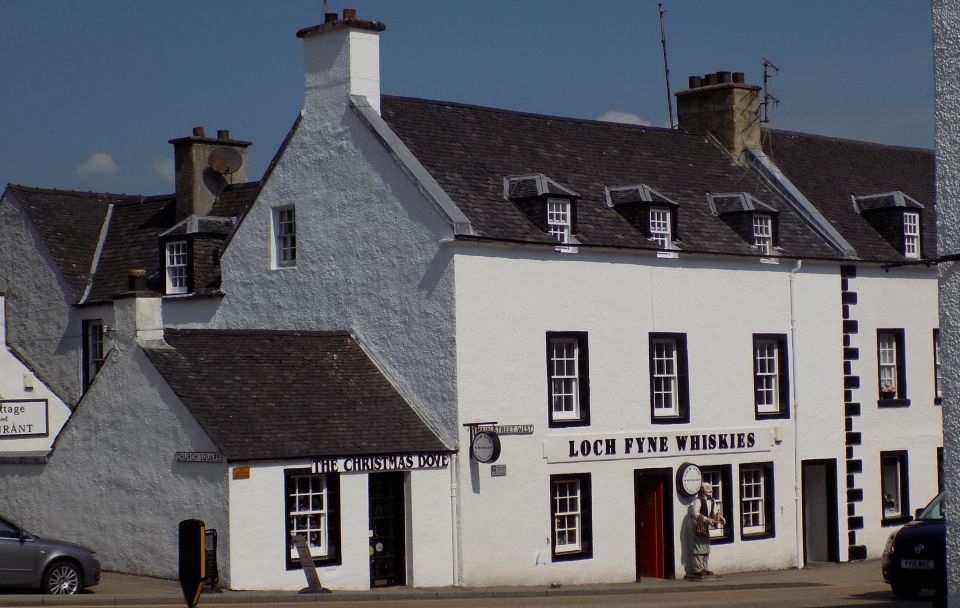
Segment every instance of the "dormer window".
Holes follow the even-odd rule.
[[[914,212],[904,212],[903,217],[904,239],[904,256],[908,258],[920,258],[920,252],[919,214]]]
[[[877,232],[886,242],[906,258],[919,259],[923,257],[922,248],[922,214],[924,206],[916,200],[900,191],[851,197],[854,208]]]
[[[779,243],[779,231],[778,210],[746,192],[707,194],[708,202],[713,213],[718,216],[760,254],[765,257],[775,256]]]
[[[165,267],[166,284],[165,292],[168,294],[183,294],[188,292],[188,245],[186,240],[181,241],[171,241],[166,244]]]
[[[649,224],[650,238],[658,245],[660,249],[667,249],[671,248],[672,242],[671,217],[670,209],[661,207],[651,207],[649,214]]]
[[[635,228],[641,231],[648,240],[660,250],[669,251],[678,249],[678,204],[646,184],[636,184],[627,186],[607,187],[605,192],[608,207],[612,207]],[[670,256],[676,256],[674,251]],[[661,252],[664,257],[668,255]]]
[[[549,234],[555,238],[561,243],[566,244],[570,242],[571,230],[571,202],[558,199],[549,199],[547,203],[547,222]]]
[[[577,229],[577,206],[579,195],[552,179],[542,174],[529,174],[531,175],[512,176],[504,178],[504,196],[515,204],[530,220],[538,228],[562,245],[557,247],[558,251],[575,252],[577,247],[569,247],[579,243],[576,237]]]
[[[754,245],[761,254],[768,255],[772,255],[773,251],[773,243],[772,216],[764,214],[753,214],[753,227]]]

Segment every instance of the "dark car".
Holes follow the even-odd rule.
[[[87,587],[96,585],[100,578],[100,565],[93,551],[76,544],[38,537],[0,516],[0,586],[40,589],[43,593],[58,594],[73,594]]]
[[[891,587],[895,595],[906,599],[916,597],[922,589],[929,588],[941,592],[945,587],[945,544],[944,493],[941,493],[923,509],[919,510],[915,519],[890,535],[882,556],[882,571],[884,579]]]

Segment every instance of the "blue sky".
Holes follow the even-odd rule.
[[[0,182],[70,189],[152,194],[172,192],[172,138],[189,135],[193,126],[230,130],[233,137],[252,141],[250,178],[260,177],[302,104],[302,48],[296,30],[322,22],[322,0],[164,0],[160,2],[45,0],[0,0]],[[474,0],[329,0],[330,11],[354,6],[360,17],[384,21],[388,27],[381,37],[381,76],[383,93],[462,102],[539,113],[595,119],[616,111],[618,117],[664,127],[668,119],[656,0]],[[761,84],[763,56],[781,68],[769,87],[780,99],[768,126],[899,145],[933,147],[933,97],[930,8],[921,0],[766,0],[664,0],[672,91],[686,88],[687,76],[724,70],[745,72],[749,83]]]

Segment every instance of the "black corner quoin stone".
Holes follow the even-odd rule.
[[[845,404],[845,416],[850,417],[856,417],[861,415],[861,407],[860,403],[854,402],[850,402]]]
[[[863,517],[859,516],[853,517],[848,517],[848,530],[861,530],[864,526],[864,522]]]
[[[846,445],[860,445],[862,442],[861,433],[857,432],[847,432],[846,435]]]
[[[856,459],[846,461],[846,468],[848,473],[863,473],[863,467],[862,460]]]
[[[857,292],[845,291],[841,295],[842,304],[847,305],[855,305],[858,303],[858,299]]]
[[[849,376],[845,376],[843,380],[844,384],[844,389],[855,389],[860,388],[860,377],[857,375],[851,375]]]
[[[863,502],[863,489],[851,489],[847,491],[847,499],[849,503]]]
[[[860,356],[859,348],[855,347],[844,347],[843,357],[845,361],[855,361],[859,360]]]
[[[842,327],[843,333],[848,334],[857,334],[859,330],[858,321],[854,320],[844,320],[842,323]]]
[[[867,556],[867,550],[865,545],[859,545],[852,544],[848,549],[849,555],[849,560],[866,560]]]

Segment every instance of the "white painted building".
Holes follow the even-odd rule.
[[[619,582],[685,575],[692,497],[681,491],[683,464],[695,464],[719,495],[728,524],[714,532],[711,568],[721,573],[879,556],[888,531],[936,493],[940,427],[934,352],[937,295],[932,153],[758,128],[756,88],[728,71],[694,79],[678,97],[681,131],[535,115],[379,94],[379,37],[385,26],[347,14],[303,31],[306,70],[304,108],[261,181],[246,182],[245,142],[201,131],[174,141],[178,192],[161,197],[124,197],[7,186],[0,208],[0,275],[10,284],[10,343],[29,352],[38,372],[83,395],[62,439],[40,471],[0,464],[0,509],[61,532],[52,514],[27,508],[60,498],[60,484],[80,469],[97,468],[97,479],[68,499],[87,515],[70,538],[94,544],[107,520],[121,525],[116,544],[98,550],[106,568],[171,577],[177,520],[198,517],[219,530],[221,578],[235,589],[298,589],[305,584],[289,536],[304,523],[321,581],[335,590],[397,584],[420,586]],[[349,342],[352,366],[335,357],[331,339]],[[6,487],[34,478],[21,500],[9,500]],[[133,559],[128,539],[140,538],[151,559]],[[476,433],[501,451],[471,453]],[[58,239],[67,218],[78,225],[75,240]],[[401,534],[372,534],[385,516]],[[33,277],[58,288],[44,295]]]

